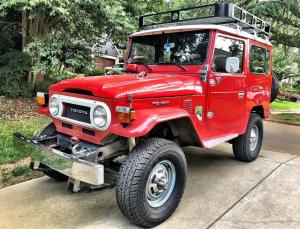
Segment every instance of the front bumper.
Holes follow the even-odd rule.
[[[54,170],[74,179],[91,185],[98,186],[104,184],[104,167],[103,165],[80,159],[70,154],[67,154],[63,152],[53,148],[45,146],[36,140],[25,137],[19,133],[14,133],[14,142],[17,149],[26,153],[26,154],[31,156],[32,160],[35,164],[41,163],[49,167]]]

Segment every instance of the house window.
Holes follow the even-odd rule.
[[[250,69],[252,73],[263,74],[269,74],[270,70],[270,51],[267,49],[256,46],[252,45],[254,46],[251,46],[250,55]]]
[[[213,63],[213,68],[214,72],[225,73],[227,73],[226,68],[226,59],[229,57],[238,57],[240,61],[239,62],[239,70],[236,72],[241,74],[242,70],[243,61],[244,43],[240,41],[219,36],[216,41]]]

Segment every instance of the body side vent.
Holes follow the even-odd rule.
[[[185,99],[183,102],[183,108],[190,113],[192,113],[192,107],[193,103],[191,99]]]

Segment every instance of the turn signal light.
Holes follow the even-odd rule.
[[[41,106],[46,105],[46,98],[45,93],[39,92],[37,92],[37,104]]]
[[[116,108],[117,119],[122,123],[129,123],[136,118],[136,114],[135,110],[132,109],[128,107],[124,107],[118,106]]]

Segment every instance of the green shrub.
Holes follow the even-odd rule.
[[[15,96],[23,95],[24,91],[24,84],[26,75],[30,68],[30,61],[31,63],[30,56],[25,54],[20,51],[11,51],[13,52],[8,52],[0,56],[0,95]]]
[[[49,35],[47,40],[42,39],[38,38],[34,39],[34,41],[27,45],[25,51],[33,57],[40,57],[35,60],[32,67],[32,71],[35,73],[40,73],[44,74],[47,79],[54,81],[58,81],[62,80],[76,77],[76,75],[86,71],[90,68],[91,64],[91,50],[80,44],[75,44],[71,42],[65,37],[60,37]]]
[[[105,75],[105,69],[97,68],[92,68],[84,74],[87,76],[94,76]]]
[[[29,172],[30,170],[28,166],[22,165],[24,166],[19,166],[15,168],[11,171],[12,175],[16,177],[16,176],[20,176]]]

